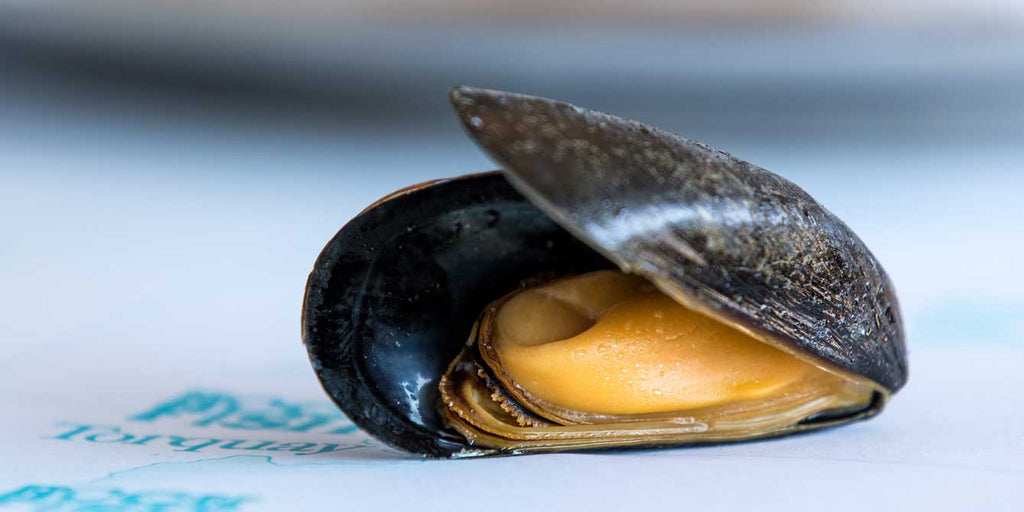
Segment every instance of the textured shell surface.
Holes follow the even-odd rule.
[[[908,378],[902,318],[892,283],[880,264],[850,228],[796,185],[779,176],[719,150],[640,123],[538,97],[457,86],[450,97],[470,136],[501,165],[510,183],[557,222],[626,271],[647,277],[682,303],[729,322],[779,346],[870,379],[894,393]]]

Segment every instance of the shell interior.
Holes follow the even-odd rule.
[[[529,451],[721,442],[782,434],[869,415],[885,391],[867,379],[839,375],[814,366],[674,302],[644,280],[608,270],[569,277],[515,291],[489,306],[439,385],[447,423],[476,445],[515,451]]]

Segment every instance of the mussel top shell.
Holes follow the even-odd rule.
[[[903,386],[908,375],[902,319],[893,286],[878,261],[848,227],[796,185],[775,174],[710,147],[643,124],[541,98],[458,86],[450,96],[469,134],[500,164],[512,184],[556,221],[626,271],[646,277],[683,304],[730,323],[766,341],[872,380],[893,393]]]

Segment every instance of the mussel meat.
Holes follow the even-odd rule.
[[[502,166],[500,171],[432,182],[401,190],[373,204],[342,228],[321,253],[307,284],[301,327],[311,361],[326,392],[350,419],[372,435],[395,448],[430,457],[461,457],[607,448],[674,446],[756,439],[812,430],[874,416],[907,381],[907,365],[902,320],[892,283],[875,258],[848,227],[793,183],[723,152],[639,123],[543,98],[457,86],[450,98],[469,135]]]

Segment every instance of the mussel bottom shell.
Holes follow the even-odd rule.
[[[883,408],[890,391],[848,372],[828,368],[827,375],[840,376],[824,403],[788,394],[781,401],[761,400],[762,412],[750,407],[729,408],[746,401],[694,404],[690,407],[652,412],[596,409],[546,401],[542,393],[523,393],[532,386],[509,377],[517,371],[494,347],[494,331],[502,306],[533,289],[556,283],[561,279],[603,271],[618,273],[616,265],[574,237],[515,190],[498,172],[432,183],[398,192],[364,211],[341,230],[324,249],[308,281],[303,314],[303,338],[316,374],[330,397],[353,422],[378,439],[407,452],[434,457],[458,457],[618,446],[658,446],[740,440],[799,432],[871,416]],[[772,418],[766,425],[757,419]]]

